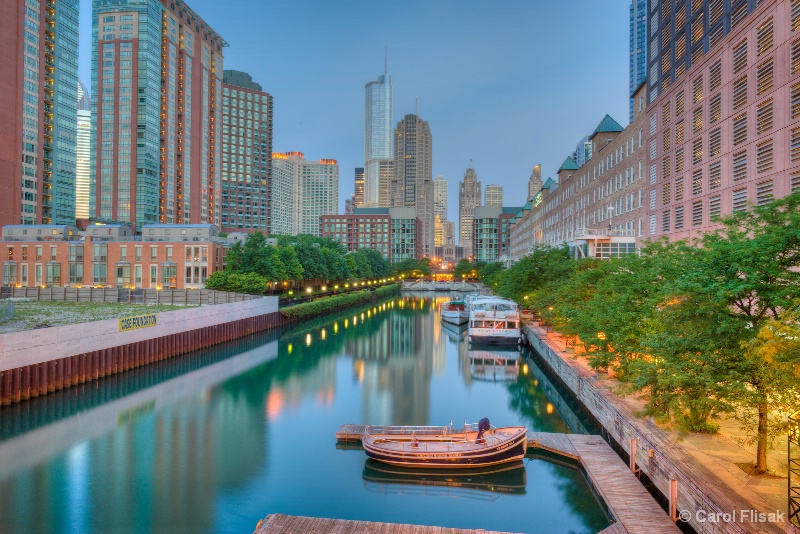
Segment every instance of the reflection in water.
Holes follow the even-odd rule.
[[[520,349],[516,347],[501,349],[502,348],[494,348],[483,350],[474,348],[470,351],[470,376],[475,380],[481,380],[495,382],[516,382],[519,374]]]
[[[439,424],[460,415],[526,425],[533,430],[566,431],[581,424],[531,361],[524,360],[516,379],[506,384],[472,381],[469,352],[463,337],[442,327],[432,298],[407,296],[308,321],[278,333],[261,334],[187,355],[0,410],[0,512],[2,531],[147,532],[250,532],[258,519],[271,512],[515,531],[595,531],[609,523],[579,471],[535,459],[510,472],[424,476],[425,492],[374,491],[376,487],[419,487],[417,479],[379,472],[364,463],[363,452],[336,449],[332,444],[334,430],[342,423]],[[491,497],[486,500],[444,498],[466,490]],[[445,488],[451,493],[442,496],[428,490]]]

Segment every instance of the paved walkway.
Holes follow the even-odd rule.
[[[787,477],[786,437],[779,441],[768,456],[769,467],[780,476],[766,475],[750,475],[741,467],[753,463],[755,455],[755,445],[745,448],[737,440],[743,436],[735,421],[726,420],[721,423],[721,431],[715,435],[692,433],[685,436],[660,424],[657,429],[670,444],[674,452],[685,455],[699,463],[719,479],[719,486],[725,486],[725,492],[734,493],[749,503],[752,508],[762,511],[781,511],[785,513],[787,509]],[[533,327],[541,339],[574,368],[579,367],[583,375],[595,374],[578,348],[578,354],[566,354],[566,344],[558,333],[548,335],[541,328]],[[614,397],[632,413],[641,412],[645,402],[636,396],[620,397],[612,392],[621,383],[604,372],[596,374],[607,395]]]

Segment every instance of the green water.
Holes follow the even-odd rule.
[[[394,472],[368,463],[361,449],[336,446],[335,433],[340,424],[457,424],[489,417],[495,426],[524,424],[534,431],[585,432],[584,428],[533,362],[522,356],[517,370],[475,369],[464,336],[441,326],[432,299],[409,297],[310,321],[283,332],[264,333],[0,410],[0,533],[57,532],[252,532],[259,519],[273,513],[534,533],[594,533],[610,524],[579,469],[534,457],[503,471],[460,475]]]

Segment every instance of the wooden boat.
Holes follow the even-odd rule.
[[[493,466],[464,469],[412,469],[385,464],[367,458],[361,478],[366,481],[378,484],[390,484],[404,487],[409,486],[429,486],[439,488],[455,488],[461,490],[476,490],[493,493],[526,494],[526,471],[522,461]]]
[[[491,426],[488,419],[484,418],[478,423],[466,424],[464,428],[455,430],[451,426],[366,426],[362,444],[367,456],[377,461],[399,466],[434,469],[451,468],[470,468],[493,465],[521,460],[526,453],[527,441],[527,429],[523,426],[496,428]]]
[[[468,342],[473,343],[506,344],[518,344],[522,342],[520,318],[518,305],[511,300],[497,297],[478,297],[470,301],[470,308],[468,334]]]
[[[465,301],[455,299],[442,303],[440,310],[441,321],[455,325],[459,325],[467,323],[469,319],[469,310]]]

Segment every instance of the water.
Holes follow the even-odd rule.
[[[340,424],[456,424],[488,416],[495,426],[523,424],[536,431],[585,433],[586,429],[532,361],[523,358],[518,365],[500,369],[470,367],[470,355],[464,336],[441,326],[431,299],[405,297],[343,314],[316,319],[283,332],[266,333],[101,380],[26,403],[0,409],[0,532],[252,532],[259,518],[274,513],[535,533],[596,532],[610,523],[579,469],[535,457],[495,471],[468,474],[408,473],[370,464],[360,448],[336,446],[335,433]]]

